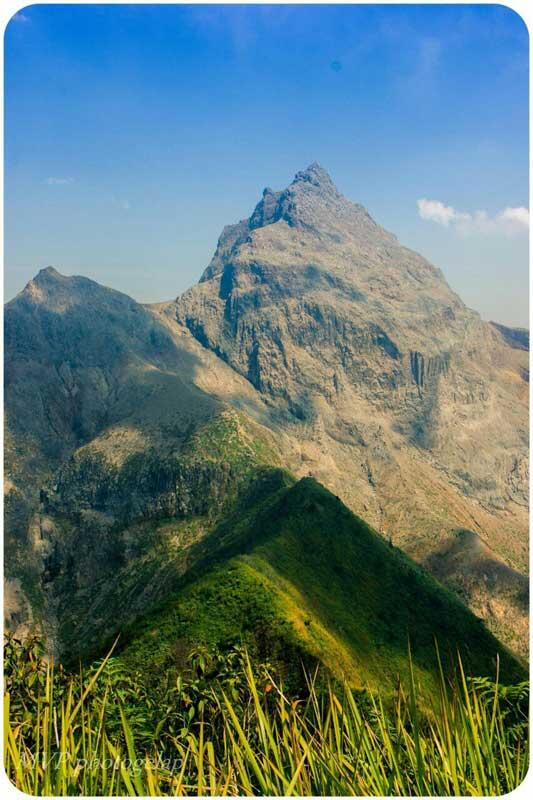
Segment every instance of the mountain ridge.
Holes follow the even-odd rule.
[[[399,676],[407,681],[409,645],[416,677],[427,692],[437,675],[436,639],[447,671],[451,667],[459,647],[468,674],[494,674],[499,644],[464,606],[395,548],[391,547],[320,484],[308,477],[283,485],[257,509],[251,508],[249,519],[225,523],[227,543],[215,548],[204,542],[205,559],[185,575],[185,583],[143,621],[126,631],[119,655],[129,667],[138,668],[149,663],[151,675],[163,674],[177,667],[175,652],[187,653],[187,646],[229,647],[244,644],[272,659],[273,655],[291,672],[290,660],[321,663],[333,675],[358,688],[393,691]],[[505,650],[500,650],[503,680],[517,680],[524,674]],[[242,608],[247,595],[249,607]]]
[[[67,576],[70,556],[87,545],[87,565],[101,573],[105,595],[107,568],[90,548],[99,535],[124,555],[136,548],[157,518],[157,504],[181,519],[188,509],[200,509],[200,496],[215,497],[232,480],[231,458],[224,448],[185,475],[180,465],[187,442],[203,430],[215,430],[226,414],[241,414],[241,435],[259,442],[268,463],[285,467],[299,479],[311,473],[351,509],[420,563],[429,565],[523,657],[527,650],[527,607],[522,578],[527,568],[527,359],[522,342],[468,309],[448,287],[441,272],[381,228],[360,205],[344,199],[324,170],[314,163],[280,193],[267,189],[249,218],[224,229],[211,262],[198,283],[173,302],[146,306],[82,277],[68,278],[47,267],[6,308],[6,373],[8,573],[13,591],[12,621],[15,626],[35,616],[25,595],[34,581],[44,596],[32,604],[54,620],[66,597],[54,596],[58,575]],[[490,593],[464,580],[452,547],[458,528],[482,538],[492,558]],[[121,520],[118,510],[146,493],[130,463],[149,486],[169,486],[144,505],[145,522]],[[73,512],[77,505],[84,511],[77,522]],[[500,591],[497,577],[506,574]]]

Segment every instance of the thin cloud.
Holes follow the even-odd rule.
[[[455,209],[451,206],[447,206],[440,201],[421,198],[417,202],[420,217],[425,220],[433,221],[446,227],[453,221],[456,215]]]
[[[529,228],[529,210],[524,207],[507,207],[501,212],[500,217],[503,220],[518,224],[524,226],[525,228]]]
[[[29,16],[22,13],[23,12],[18,12],[12,17],[12,21],[22,23],[28,23],[30,22],[30,18]]]
[[[449,206],[438,200],[433,200],[421,197],[417,202],[419,215],[422,219],[436,223],[444,227],[454,229],[462,235],[481,234],[502,234],[508,236],[512,236],[527,232],[529,228],[529,210],[524,207],[507,207],[493,216],[482,210],[478,210],[472,213],[458,211],[453,206]]]
[[[48,185],[68,185],[74,183],[74,179],[71,177],[49,177],[44,181]]]

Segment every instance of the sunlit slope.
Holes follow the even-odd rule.
[[[499,653],[503,680],[513,680],[522,676],[522,668],[462,603],[345,507],[339,499],[310,477],[257,500],[253,511],[226,520],[211,536],[217,541],[216,555],[210,555],[209,536],[203,543],[206,555],[184,579],[172,600],[126,632],[121,657],[128,666],[151,671],[155,678],[180,665],[191,646],[206,645],[223,647],[242,642],[261,655],[286,665],[289,673],[299,661],[310,664],[318,659],[336,676],[345,675],[355,687],[393,688],[399,674],[406,678],[410,644],[417,678],[429,690],[436,674],[435,639],[445,663],[459,651],[470,674],[494,676]]]

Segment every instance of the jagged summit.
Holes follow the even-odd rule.
[[[57,293],[62,294],[64,283],[70,281],[67,277],[58,272],[53,266],[49,266],[40,269],[37,273],[25,286],[5,307],[8,308],[19,303],[23,302],[34,304],[39,304],[46,303],[49,297]]]
[[[340,194],[330,175],[318,162],[314,161],[306,169],[298,171],[295,175],[292,181],[286,189],[277,191],[268,186],[263,189],[263,197],[280,196],[291,189],[291,187],[298,188],[299,185],[305,185],[312,186],[316,188],[333,192],[338,195]]]
[[[328,173],[318,162],[314,161],[305,170],[297,172],[291,185],[296,185],[300,183],[306,183],[316,187],[333,191],[337,194],[339,194],[337,188]]]
[[[248,221],[248,226],[251,230],[282,221],[292,227],[301,227],[306,225],[311,229],[316,229],[322,217],[328,217],[331,210],[331,204],[345,204],[349,202],[340,193],[326,170],[317,162],[313,162],[307,169],[297,172],[291,184],[285,190],[275,191],[268,187],[264,188],[262,197]]]
[[[352,241],[366,249],[371,245],[389,244],[396,241],[396,237],[377,224],[363,206],[348,199],[340,193],[327,171],[317,162],[313,162],[304,170],[297,172],[292,182],[284,190],[274,190],[267,186],[250,217],[223,229],[213,258],[201,277],[200,282],[209,280],[221,272],[225,261],[236,253],[241,246],[254,245],[266,235],[265,228],[272,228],[267,238],[281,240],[287,238],[289,229],[294,232],[293,238],[303,235],[311,237],[310,244],[319,248],[323,245],[348,244]],[[280,246],[275,244],[275,248],[279,254]]]

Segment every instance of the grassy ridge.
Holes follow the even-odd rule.
[[[156,674],[181,667],[180,655],[197,644],[224,647],[244,643],[257,658],[271,658],[288,673],[294,664],[320,661],[337,677],[348,681],[351,686],[393,691],[399,676],[406,682],[409,672],[407,652],[411,647],[414,676],[422,692],[432,693],[439,678],[435,654],[435,639],[439,640],[445,670],[450,669],[459,649],[468,674],[494,677],[499,653],[503,678],[510,683],[524,679],[525,671],[464,605],[396,548],[392,547],[315,480],[306,478],[293,485],[289,478],[272,475],[245,511],[228,518],[200,543],[195,566],[185,577],[174,597],[127,632],[125,645],[119,655],[127,666]]]
[[[323,689],[310,677],[306,691],[297,698],[288,694],[267,665],[254,664],[244,651],[235,651],[214,663],[196,655],[187,676],[181,676],[157,698],[121,671],[115,659],[108,657],[84,675],[68,675],[41,660],[35,648],[10,641],[7,648],[4,763],[9,779],[23,792],[38,795],[157,795],[398,796],[500,795],[511,791],[525,778],[528,762],[527,731],[528,685],[512,687],[466,679],[459,662],[456,679],[448,683],[442,674],[430,708],[422,712],[412,672],[405,688],[400,684],[392,704],[385,704],[376,696],[358,696],[345,684],[327,683]]]
[[[162,598],[171,595],[181,576],[206,552],[200,541],[220,525],[220,521],[237,509],[244,514],[248,505],[256,503],[255,492],[264,496],[275,490],[269,483],[269,475],[281,475],[273,436],[240,413],[226,409],[203,424],[186,430],[179,447],[163,453],[146,443],[141,450],[113,459],[113,437],[103,437],[80,449],[63,469],[57,487],[46,495],[45,509],[51,515],[57,547],[52,550],[51,566],[53,571],[52,593],[54,597],[53,612],[58,618],[58,647],[64,658],[76,663],[79,657],[88,660],[101,654],[123,628],[145,614]],[[217,541],[211,536],[210,543],[216,551]]]

